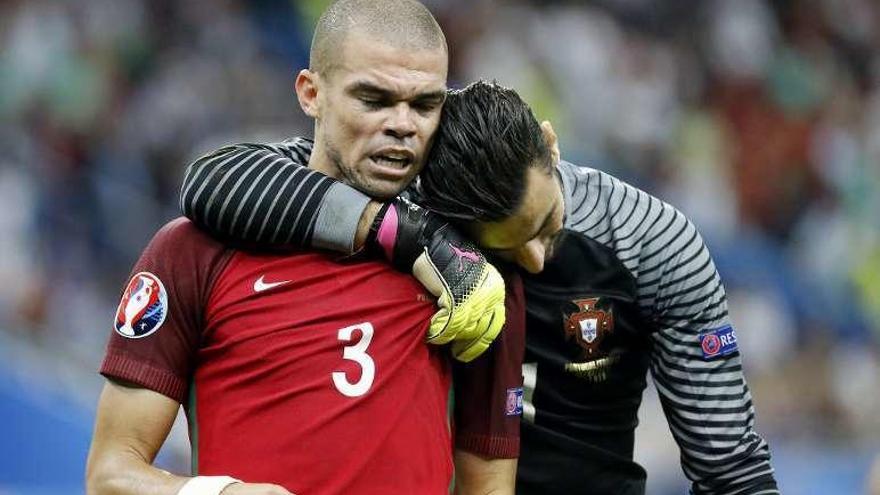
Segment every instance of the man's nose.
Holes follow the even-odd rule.
[[[519,265],[527,271],[534,274],[540,273],[544,267],[546,249],[543,243],[536,239],[533,239],[528,242],[517,252],[516,261]]]
[[[417,129],[414,119],[415,115],[413,110],[408,103],[401,102],[389,109],[390,114],[386,122],[386,133],[390,134],[398,138],[410,137],[416,133]]]

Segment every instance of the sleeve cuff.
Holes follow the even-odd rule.
[[[168,372],[138,361],[133,360],[117,354],[108,354],[105,358],[99,371],[105,377],[118,379],[137,384],[166,396],[180,403],[184,403],[189,388],[185,381]]]
[[[342,183],[336,182],[328,189],[319,209],[312,238],[312,247],[322,249],[351,254],[354,248],[354,239],[361,216],[370,198],[362,193]]]
[[[456,437],[456,447],[463,450],[489,458],[518,458],[520,450],[520,439],[459,433]]]

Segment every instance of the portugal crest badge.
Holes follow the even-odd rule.
[[[613,312],[610,308],[606,311],[596,307],[601,298],[595,297],[591,298],[577,299],[572,302],[578,307],[579,311],[566,315],[565,324],[565,330],[567,338],[574,338],[584,351],[584,358],[600,357],[597,354],[599,345],[606,336],[613,332],[614,326]]]
[[[607,377],[607,369],[618,360],[618,355],[610,355],[599,347],[602,341],[614,331],[614,317],[612,308],[600,309],[601,298],[597,297],[574,299],[572,303],[578,308],[575,312],[563,313],[563,323],[566,339],[575,341],[581,349],[580,362],[566,363],[566,370],[591,381],[600,381]]]

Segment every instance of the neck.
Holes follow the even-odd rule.
[[[320,134],[316,127],[315,140],[313,146],[312,152],[309,158],[308,167],[330,177],[339,179],[339,171],[330,157],[328,148],[323,139],[320,139]]]

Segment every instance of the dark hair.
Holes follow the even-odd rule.
[[[310,69],[328,77],[338,64],[345,37],[353,31],[361,32],[381,41],[412,50],[441,48],[447,52],[446,40],[442,30],[429,10],[422,4],[414,0],[336,0],[321,14],[314,31],[310,51]]]
[[[461,90],[450,91],[443,109],[441,120],[425,170],[421,172],[417,189],[420,201],[424,206],[452,219],[463,220],[497,221],[513,215],[524,198],[526,172],[529,167],[538,166],[550,167],[552,160],[539,125],[530,108],[515,91],[493,82],[478,81]]]

